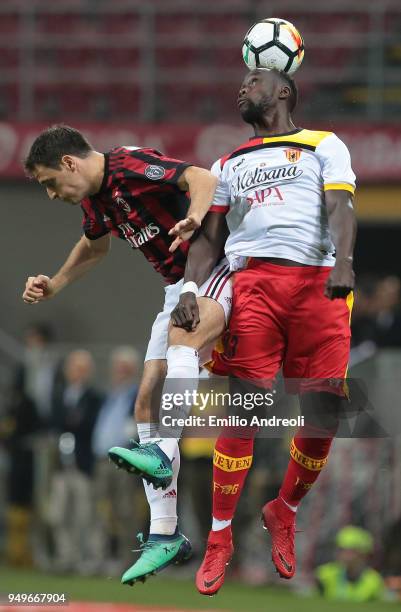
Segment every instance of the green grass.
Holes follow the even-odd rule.
[[[253,587],[231,582],[226,583],[217,596],[212,598],[201,596],[196,592],[193,581],[168,579],[157,577],[144,584],[138,584],[132,588],[120,585],[118,578],[90,578],[75,576],[58,576],[44,574],[36,571],[14,570],[0,566],[0,592],[42,592],[65,593],[69,600],[116,602],[126,602],[134,604],[167,606],[187,609],[218,610],[227,610],[245,612],[356,612],[366,610],[370,612],[388,612],[401,609],[399,604],[380,603],[360,604],[332,603],[314,598],[306,598],[295,595],[287,590],[274,587]]]

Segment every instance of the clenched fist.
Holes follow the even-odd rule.
[[[52,285],[52,281],[48,276],[42,275],[28,277],[26,284],[25,290],[22,296],[25,303],[30,304],[34,304],[48,299],[52,297],[55,293],[54,287]]]

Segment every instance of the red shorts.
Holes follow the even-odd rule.
[[[233,283],[233,299],[231,320],[223,342],[224,352],[215,351],[213,369],[214,373],[227,373],[238,378],[257,381],[273,381],[282,366],[285,379],[303,379],[296,391],[323,390],[344,395],[344,382],[348,364],[350,345],[350,316],[353,300],[352,292],[346,299],[329,300],[324,294],[325,284],[332,268],[313,266],[282,266],[251,258],[247,268],[234,274]],[[288,387],[289,391],[294,390],[295,381]]]

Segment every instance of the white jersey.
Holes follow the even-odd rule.
[[[351,167],[350,157],[347,147],[334,133],[297,129],[290,133],[278,136],[252,138],[228,155],[215,162],[211,172],[220,179],[211,210],[223,207],[227,208],[227,221],[230,232],[225,249],[232,271],[246,266],[246,257],[274,257],[287,259],[305,264],[323,266],[333,266],[335,262],[333,244],[330,238],[324,191],[333,189],[346,190],[354,194],[355,186],[355,175]]]

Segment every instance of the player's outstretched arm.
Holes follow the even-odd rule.
[[[183,242],[187,240],[193,235],[194,231],[200,227],[202,221],[209,209],[212,202],[218,181],[216,177],[208,170],[194,166],[189,166],[182,174],[178,182],[178,186],[184,191],[189,191],[191,203],[186,218],[178,223],[170,230],[169,234],[176,237],[171,246],[169,251],[174,251]]]
[[[330,299],[341,298],[345,298],[354,287],[355,281],[355,275],[353,269],[353,254],[357,230],[357,224],[350,193],[344,190],[327,190],[325,193],[325,198],[328,215],[328,221],[331,238],[336,249],[336,262],[326,284],[325,295]]]
[[[178,304],[172,312],[171,317],[173,325],[184,328],[188,330],[194,330],[199,323],[199,311],[197,301],[197,288],[201,286],[209,277],[218,260],[221,258],[226,240],[228,236],[228,230],[224,214],[213,212],[209,212],[206,216],[202,224],[199,234],[191,245],[188,254],[184,278],[184,285],[183,289],[185,289],[185,283],[192,283],[188,288],[189,290],[181,294]]]
[[[24,302],[28,304],[34,304],[54,297],[59,291],[72,282],[82,276],[104,257],[109,250],[110,246],[110,235],[107,234],[96,240],[90,240],[83,235],[73,248],[64,264],[56,274],[51,278],[47,276],[43,275],[32,276],[28,278],[23,295]]]

